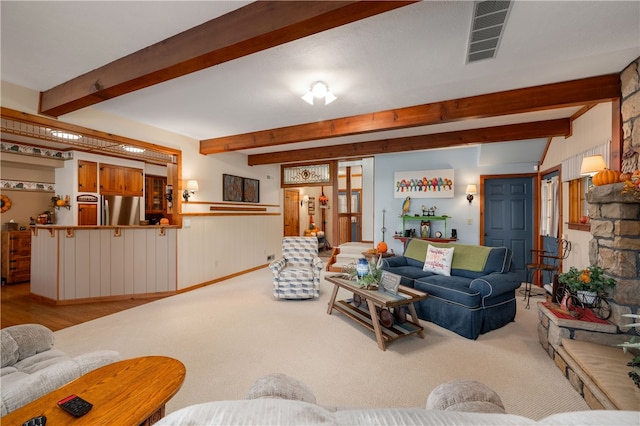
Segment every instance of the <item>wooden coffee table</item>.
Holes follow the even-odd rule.
[[[47,416],[47,425],[143,425],[147,426],[153,424],[164,416],[166,402],[177,393],[183,383],[186,372],[185,366],[179,361],[173,358],[158,356],[149,356],[125,360],[107,365],[92,371],[56,390],[8,414],[0,419],[0,424],[20,426],[26,421],[36,416],[43,415]],[[76,418],[56,405],[58,401],[74,393],[93,404],[93,408],[82,417]]]
[[[424,339],[423,328],[420,324],[413,303],[427,298],[429,294],[404,286],[399,286],[398,294],[375,290],[365,290],[356,286],[353,281],[342,278],[340,274],[325,277],[326,280],[334,284],[334,288],[330,299],[327,313],[331,314],[334,308],[374,332],[379,348],[384,351],[388,343],[399,338],[415,334]],[[412,321],[407,320],[403,322],[394,321],[389,327],[382,326],[377,307],[385,309],[407,307]],[[364,302],[358,306],[350,300],[341,300],[336,302],[337,293],[340,287],[367,301],[365,306]]]

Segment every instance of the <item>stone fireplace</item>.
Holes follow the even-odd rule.
[[[617,283],[608,298],[612,310],[609,324],[603,324],[559,318],[543,304],[539,304],[539,337],[541,344],[574,387],[584,398],[591,408],[621,409],[640,400],[640,392],[627,375],[631,368],[626,365],[632,356],[612,346],[630,339],[633,335],[640,334],[640,327],[633,328],[624,326],[637,321],[622,314],[640,314],[640,194],[623,193],[623,183],[592,187],[587,194],[592,238],[589,244],[589,263],[602,267],[606,275],[616,279]],[[622,101],[621,105],[623,153],[633,150],[640,154],[640,57],[621,72]]]
[[[616,279],[617,283],[611,294],[610,302],[612,309],[611,322],[626,332],[630,332],[629,328],[621,327],[634,321],[630,318],[622,317],[625,313],[638,313],[640,302],[640,200],[632,194],[622,194],[624,183],[593,187],[586,196],[589,204],[589,213],[591,220],[591,233],[593,237],[589,246],[589,257],[590,263],[600,265],[605,271],[607,275]]]
[[[540,306],[540,320],[539,335],[541,343],[552,358],[562,343],[562,339],[572,339],[607,345],[613,345],[626,341],[637,332],[634,328],[625,326],[635,321],[621,315],[640,312],[640,199],[636,195],[622,192],[624,183],[592,187],[587,195],[592,238],[589,244],[589,262],[603,268],[606,275],[616,279],[617,284],[610,293],[608,299],[611,309],[610,324],[600,324],[571,320],[556,320],[547,308]]]
[[[628,376],[631,367],[626,366],[632,356],[613,346],[628,340],[636,333],[640,334],[640,327],[633,328],[624,326],[634,322],[632,318],[621,316],[627,313],[640,313],[640,199],[635,195],[622,193],[623,183],[593,187],[587,195],[591,225],[592,240],[589,245],[589,261],[602,267],[607,275],[616,279],[617,283],[608,298],[611,308],[611,316],[608,324],[560,318],[552,311],[551,306],[540,302],[538,331],[540,343],[563,373],[592,409],[637,409],[640,398],[640,391]]]

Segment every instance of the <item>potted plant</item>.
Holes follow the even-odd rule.
[[[376,289],[379,283],[382,274],[382,270],[378,268],[376,262],[370,262],[363,258],[359,262],[361,269],[364,265],[365,272],[359,272],[356,264],[351,264],[344,267],[343,272],[349,275],[349,279],[355,282],[355,285],[361,288],[368,289]]]
[[[585,269],[580,270],[575,267],[571,267],[569,271],[558,276],[558,282],[567,285],[572,292],[576,293],[579,299],[586,304],[593,304],[598,293],[603,293],[608,288],[613,288],[616,284],[615,279],[604,276],[604,270],[596,265],[592,265]]]
[[[622,347],[625,354],[629,351],[634,354],[634,358],[626,365],[633,368],[628,374],[638,388],[640,388],[640,341],[636,337],[638,336],[632,336],[629,341],[616,345]],[[636,332],[639,332],[640,321],[635,323],[627,324],[620,327],[636,327]],[[620,316],[640,319],[640,315],[636,314],[623,314]]]
[[[366,289],[377,289],[382,274],[382,270],[378,268],[376,262],[368,262],[369,264],[368,273],[358,279],[355,283],[360,287]]]

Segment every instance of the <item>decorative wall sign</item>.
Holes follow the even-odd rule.
[[[227,174],[223,174],[223,201],[243,202],[243,179],[244,178]]]
[[[380,284],[384,290],[388,292],[393,294],[397,294],[401,279],[401,275],[394,274],[387,271],[383,271],[380,280]]]
[[[94,195],[86,194],[81,194],[76,197],[76,201],[81,202],[98,202],[98,197]]]
[[[259,187],[260,181],[255,179],[243,178],[243,194],[242,201],[246,202],[259,203]]]
[[[394,198],[404,198],[408,197],[415,198],[454,198],[454,169],[442,169],[440,170],[428,170],[420,171],[398,172],[394,172]]]
[[[310,215],[314,215],[315,213],[315,197],[309,197],[308,204],[308,214]]]

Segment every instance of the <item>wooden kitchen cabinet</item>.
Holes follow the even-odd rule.
[[[142,169],[124,167],[100,163],[100,194],[119,195],[143,196],[144,190],[144,173]]]
[[[162,214],[166,213],[166,207],[165,188],[168,180],[164,177],[156,176],[145,176],[145,214]]]
[[[124,167],[124,175],[125,195],[140,196],[144,196],[144,171],[140,169]]]
[[[31,247],[31,231],[7,231],[1,233],[1,247],[2,259],[1,263],[2,277],[3,282],[9,284],[26,281],[30,281]]]
[[[78,205],[78,226],[89,225],[97,225],[97,219],[98,215],[97,213],[98,207],[97,203],[82,203]]]
[[[124,172],[123,167],[106,164],[100,164],[100,194],[106,194],[123,195],[124,189]]]
[[[80,160],[78,162],[78,192],[91,192],[95,193],[98,192],[98,164],[95,162]]]

